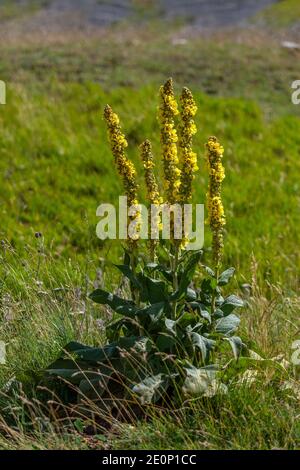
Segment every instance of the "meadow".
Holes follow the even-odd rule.
[[[136,147],[146,138],[152,140],[154,156],[159,159],[159,131],[156,116],[159,85],[172,75],[177,93],[185,83],[192,90],[198,107],[195,147],[198,154],[199,169],[195,181],[194,202],[205,203],[208,176],[205,170],[204,145],[210,135],[216,135],[225,147],[224,164],[226,171],[223,198],[227,218],[224,266],[236,266],[237,272],[233,286],[247,304],[242,314],[241,331],[262,357],[290,360],[292,342],[300,338],[299,310],[300,142],[300,108],[291,103],[291,82],[299,78],[299,50],[281,48],[278,30],[290,23],[291,5],[287,7],[287,19],[283,22],[284,6],[275,5],[259,18],[255,40],[252,30],[217,32],[203,37],[191,34],[180,44],[180,24],[173,22],[166,27],[155,18],[146,30],[125,22],[111,27],[101,34],[43,38],[38,42],[29,38],[1,41],[0,76],[7,84],[7,104],[0,107],[0,176],[1,180],[0,221],[1,254],[0,259],[0,340],[6,343],[6,363],[0,365],[0,449],[83,449],[87,448],[142,449],[299,449],[299,385],[291,371],[292,392],[282,391],[269,370],[265,379],[232,391],[227,395],[194,401],[188,407],[132,424],[117,424],[109,431],[90,436],[84,433],[82,419],[64,426],[47,418],[47,406],[37,397],[33,382],[34,375],[54,360],[68,341],[75,340],[92,346],[105,343],[105,323],[111,319],[111,312],[92,303],[86,296],[96,287],[119,288],[120,277],[112,268],[112,263],[120,261],[122,253],[118,242],[101,242],[96,236],[96,207],[104,201],[116,204],[120,189],[102,115],[107,102],[118,112],[129,143],[128,154],[137,167],[140,183],[142,179],[142,164]],[[204,261],[210,257],[210,233],[205,231]]]

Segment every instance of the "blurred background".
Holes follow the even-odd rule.
[[[96,209],[101,202],[116,202],[121,187],[113,166],[102,115],[103,106],[109,101],[119,115],[130,145],[128,152],[136,165],[142,182],[142,174],[138,146],[146,137],[152,140],[156,157],[159,162],[159,130],[156,118],[159,86],[171,75],[174,79],[176,94],[184,84],[192,89],[199,107],[197,119],[198,132],[195,143],[200,169],[195,182],[195,202],[205,202],[207,180],[204,159],[204,144],[210,134],[216,134],[226,147],[225,162],[227,178],[223,189],[227,216],[227,236],[226,262],[238,265],[245,280],[249,279],[254,256],[258,264],[258,275],[262,280],[281,282],[293,289],[298,287],[300,202],[299,191],[300,157],[300,107],[291,103],[291,83],[300,78],[300,2],[295,0],[42,0],[0,0],[0,77],[7,85],[7,104],[0,107],[0,215],[1,219],[0,236],[25,256],[34,244],[34,232],[43,232],[45,248],[59,263],[71,256],[85,260],[88,249],[95,263],[115,250],[111,242],[102,243],[95,237]]]

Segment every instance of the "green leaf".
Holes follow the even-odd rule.
[[[129,266],[130,264],[130,255],[128,251],[127,252],[126,248],[124,248],[124,257],[123,264]]]
[[[111,323],[106,327],[106,335],[109,341],[115,341],[118,339],[122,332],[128,336],[137,335],[139,331],[139,326],[137,322],[135,320],[128,317],[125,317]]]
[[[204,270],[209,276],[214,278],[215,277],[215,273],[210,267],[203,265],[202,266],[202,267]]]
[[[83,396],[90,399],[99,399],[107,390],[107,385],[109,380],[109,376],[104,377],[99,375],[98,378],[88,379],[82,379],[79,385],[79,388],[82,395]]]
[[[186,296],[186,300],[190,302],[193,301],[195,301],[197,298],[197,294],[194,289],[188,288],[187,291]]]
[[[194,276],[195,270],[200,260],[202,255],[202,251],[195,251],[190,257],[183,271],[180,281],[178,291],[182,292],[186,291]]]
[[[83,349],[85,350],[90,348],[91,349],[93,348],[88,346],[87,346],[80,343],[79,342],[71,341],[64,347],[64,351],[71,353],[74,352],[81,350],[79,349]]]
[[[92,348],[88,347],[85,349],[80,349],[74,352],[80,361],[83,361],[89,363],[95,364],[107,361],[108,360],[113,357],[118,357],[117,343],[112,343],[107,345],[102,348]]]
[[[228,283],[233,276],[235,272],[235,268],[231,267],[224,271],[219,277],[218,281],[218,285],[221,286],[228,284]]]
[[[168,386],[169,382],[168,377],[162,374],[156,374],[158,375],[146,377],[144,380],[137,384],[132,387],[132,391],[137,395],[138,395],[139,401],[143,404],[155,403],[162,397]]]
[[[228,315],[236,308],[240,308],[244,306],[244,302],[241,299],[234,295],[231,295],[227,297],[220,306],[220,309],[225,313],[223,314]]]
[[[241,353],[243,347],[243,343],[240,337],[234,336],[228,338],[224,338],[229,342],[233,352],[234,356],[236,360],[238,359]]]
[[[123,275],[127,278],[128,278],[131,283],[135,288],[140,289],[143,287],[141,285],[130,266],[126,264],[122,265],[116,265],[115,263],[115,267],[120,270]]]
[[[203,362],[207,362],[209,358],[210,351],[213,350],[213,349],[215,345],[215,341],[208,339],[196,332],[192,332],[190,335],[192,342],[193,343],[195,347],[199,348]]]
[[[190,255],[181,275],[178,288],[176,292],[172,294],[171,299],[173,300],[177,300],[183,297],[187,290],[190,284],[193,279],[194,275],[197,265],[199,262],[202,255],[202,251],[195,251]]]
[[[165,321],[165,325],[167,330],[173,334],[176,335],[176,321],[166,318]]]
[[[232,314],[229,315],[218,320],[216,324],[216,331],[225,335],[228,335],[233,332],[238,328],[240,321],[240,320],[236,315]]]
[[[190,304],[193,309],[196,310],[200,313],[201,317],[208,321],[210,324],[211,322],[211,316],[206,307],[203,303],[199,302],[191,302],[191,304]]]
[[[99,377],[99,372],[97,371],[88,369],[86,365],[82,365],[82,368],[79,368],[75,362],[72,362],[73,366],[72,369],[69,364],[60,364],[60,368],[54,364],[49,366],[45,371],[46,377],[50,376],[61,379],[72,384],[77,385],[84,379],[93,380],[91,379]]]
[[[159,302],[151,305],[138,310],[136,313],[137,318],[146,319],[146,320],[150,318],[151,322],[156,323],[161,317],[163,315],[166,304],[165,302]]]
[[[152,348],[152,341],[149,337],[145,336],[133,336],[131,337],[121,337],[118,342],[118,348],[123,349],[129,351],[129,350],[133,351],[137,353],[142,353],[149,352]]]
[[[225,393],[227,390],[225,385],[217,381],[216,376],[216,372],[210,368],[198,368],[192,366],[185,368],[186,377],[182,388],[184,395],[195,397],[196,396],[200,396],[211,397],[219,393]]]
[[[176,321],[177,324],[180,328],[185,329],[187,326],[195,323],[195,315],[194,313],[189,311],[185,311]]]
[[[123,299],[118,296],[108,292],[101,289],[97,289],[88,296],[93,301],[100,304],[108,305],[115,311],[120,314],[125,315],[129,317],[133,317],[136,313],[137,309],[133,302]]]
[[[141,292],[141,300],[145,302],[150,302],[148,303],[153,304],[164,301],[167,301],[166,283],[164,281],[153,279],[149,277],[142,273],[138,273],[138,279],[142,285]]]
[[[175,336],[170,334],[164,333],[160,333],[157,338],[156,342],[156,346],[157,348],[160,352],[170,352],[175,344],[176,342]]]
[[[221,309],[217,308],[214,312],[214,318],[217,319],[222,318],[224,317],[224,313]]]
[[[213,288],[212,290],[211,279],[209,278],[205,278],[201,283],[201,292],[210,294],[211,293],[212,293]]]
[[[161,264],[153,263],[149,263],[146,265],[146,269],[150,270],[155,272],[156,271],[162,274],[165,278],[165,279],[171,283],[172,283],[173,280],[172,271]]]
[[[191,340],[193,345],[199,349],[201,354],[202,360],[204,362],[206,361],[207,357],[207,351],[205,339],[199,334],[195,332],[192,332],[190,335]]]

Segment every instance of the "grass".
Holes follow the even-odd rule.
[[[264,10],[258,14],[256,18],[265,22],[269,26],[276,29],[281,28],[285,28],[290,27],[299,23],[300,13],[300,6],[298,0],[280,0],[280,1],[268,7]]]
[[[125,23],[122,32],[115,27],[104,35],[86,40],[67,37],[55,42],[54,38],[39,45],[25,40],[23,45],[11,43],[1,49],[0,70],[2,80],[28,84],[33,83],[43,89],[49,87],[49,78],[55,78],[60,82],[74,82],[85,83],[90,81],[98,83],[107,91],[115,87],[137,88],[150,81],[156,84],[161,83],[170,74],[179,86],[187,83],[209,95],[224,97],[236,97],[254,100],[260,103],[267,115],[275,113],[297,113],[296,107],[290,105],[290,87],[298,72],[297,67],[299,52],[278,47],[277,43],[270,41],[269,47],[265,49],[266,38],[258,32],[254,42],[250,35],[238,44],[230,35],[210,38],[188,38],[186,44],[177,46],[176,41],[181,35],[174,26],[161,33],[161,23],[154,23],[146,32],[134,30]]]
[[[0,8],[0,18],[1,22],[12,20],[21,17],[25,15],[29,15],[37,11],[41,8],[45,6],[49,3],[49,0],[26,0],[21,2],[12,0],[2,0]]]
[[[1,137],[1,163],[3,196],[0,210],[2,219],[1,237],[8,240],[19,251],[32,244],[35,232],[43,232],[46,253],[51,252],[59,264],[64,257],[74,255],[81,259],[85,258],[87,249],[91,250],[94,259],[109,251],[117,255],[115,243],[108,241],[103,244],[95,236],[96,217],[95,212],[98,205],[103,202],[118,203],[119,180],[116,176],[101,114],[104,104],[108,101],[120,115],[130,144],[129,153],[142,175],[137,146],[146,137],[151,138],[158,160],[159,140],[156,118],[156,103],[153,99],[157,92],[157,84],[137,89],[122,87],[107,93],[95,84],[59,84],[53,81],[45,92],[21,85],[11,88],[7,104],[1,118],[3,131]],[[292,289],[297,287],[295,275],[299,275],[299,254],[294,248],[299,241],[298,187],[300,134],[299,119],[295,116],[282,116],[267,122],[260,108],[253,102],[236,98],[216,98],[195,92],[199,109],[197,122],[199,129],[196,144],[200,159],[200,170],[196,182],[195,201],[204,203],[207,183],[203,152],[204,144],[210,134],[216,134],[224,144],[227,152],[225,163],[227,174],[224,196],[228,216],[226,262],[238,266],[242,277],[249,280],[250,253],[254,253],[259,265],[259,277],[270,282],[283,282]]]
[[[190,37],[186,45],[174,46],[173,39],[181,35],[173,26],[165,33],[157,22],[148,33],[136,32],[124,24],[122,34],[115,26],[102,37],[92,37],[88,40],[41,41],[40,46],[25,40],[21,45],[13,42],[1,46],[0,73],[8,86],[7,106],[0,108],[1,239],[0,274],[0,339],[7,344],[7,364],[0,366],[0,385],[3,393],[7,381],[22,378],[26,384],[23,392],[16,386],[15,393],[1,397],[0,449],[155,448],[248,449],[299,448],[299,402],[290,395],[283,393],[273,381],[256,382],[255,386],[238,388],[215,400],[200,400],[174,414],[156,415],[151,422],[140,422],[135,426],[119,425],[114,433],[87,438],[72,424],[64,428],[47,420],[31,389],[31,376],[54,359],[65,344],[72,339],[93,345],[105,342],[103,327],[111,313],[99,309],[86,300],[86,295],[94,286],[117,287],[119,281],[110,264],[121,256],[118,244],[108,241],[103,243],[95,237],[96,209],[101,202],[116,203],[121,187],[114,168],[101,113],[105,104],[110,103],[119,114],[129,141],[129,154],[142,175],[137,146],[145,137],[152,139],[156,157],[159,161],[159,141],[155,99],[160,83],[171,74],[174,78],[177,92],[182,84],[190,85],[199,107],[197,120],[198,132],[195,144],[199,154],[200,170],[197,176],[194,202],[205,202],[207,179],[202,146],[210,134],[216,134],[225,147],[224,203],[228,221],[226,229],[226,265],[235,265],[239,272],[234,284],[248,303],[242,317],[242,331],[264,356],[273,357],[282,354],[289,360],[291,342],[299,337],[299,213],[300,135],[299,107],[291,105],[290,83],[298,78],[297,53],[276,47],[262,49],[263,37],[257,36],[254,46],[250,44],[246,34],[239,44],[229,35],[208,38]],[[205,233],[205,257],[209,258],[209,234]],[[43,238],[35,238],[35,232],[42,232]]]

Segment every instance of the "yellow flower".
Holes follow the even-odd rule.
[[[218,269],[222,258],[223,244],[223,227],[226,222],[224,210],[221,197],[222,182],[225,177],[225,172],[222,164],[222,160],[224,149],[219,143],[215,137],[210,137],[206,146],[207,151],[206,153],[207,163],[209,171],[209,186],[207,195],[208,217],[208,222],[211,228],[213,239],[213,254],[214,260]]]
[[[183,88],[180,99],[181,105],[181,118],[179,146],[180,147],[182,168],[180,192],[180,201],[183,203],[188,202],[192,196],[192,185],[194,178],[194,174],[198,169],[197,160],[197,156],[192,149],[192,137],[197,131],[193,118],[198,110],[191,92],[188,88]]]
[[[154,205],[158,205],[162,203],[162,199],[160,196],[156,178],[153,171],[154,165],[151,144],[149,140],[144,141],[140,146],[141,156],[145,172],[145,182],[147,190],[147,196],[150,203]],[[157,245],[157,240],[151,239],[151,228],[153,227],[159,231],[161,224],[161,218],[158,214],[156,220],[152,220],[150,210],[149,214],[149,218],[148,229],[150,233],[150,239],[149,243],[151,260],[152,258],[153,262],[155,258],[155,249]]]
[[[127,141],[121,130],[119,123],[119,117],[114,113],[109,105],[106,105],[104,112],[104,117],[106,121],[108,129],[108,133],[112,150],[115,160],[115,162],[118,172],[122,179],[127,199],[128,207],[138,204],[137,194],[138,188],[136,180],[136,171],[134,165],[127,157],[125,153],[125,149],[128,145]],[[129,221],[135,221],[139,218],[139,214],[129,217]]]
[[[158,184],[157,186],[156,178],[153,172],[154,164],[151,145],[150,141],[146,139],[146,141],[142,143],[140,147],[141,155],[142,160],[145,171],[145,183],[146,185],[148,198],[151,204],[160,204],[161,199],[159,193]]]
[[[177,144],[178,138],[174,122],[174,118],[179,112],[174,95],[173,88],[172,79],[169,79],[160,89],[160,94],[161,102],[159,115],[161,126],[161,141],[163,157],[164,176],[165,182],[164,186],[166,190],[167,200],[170,204],[175,203],[177,199],[179,186],[180,186],[180,171],[177,167],[179,162],[177,152]]]

